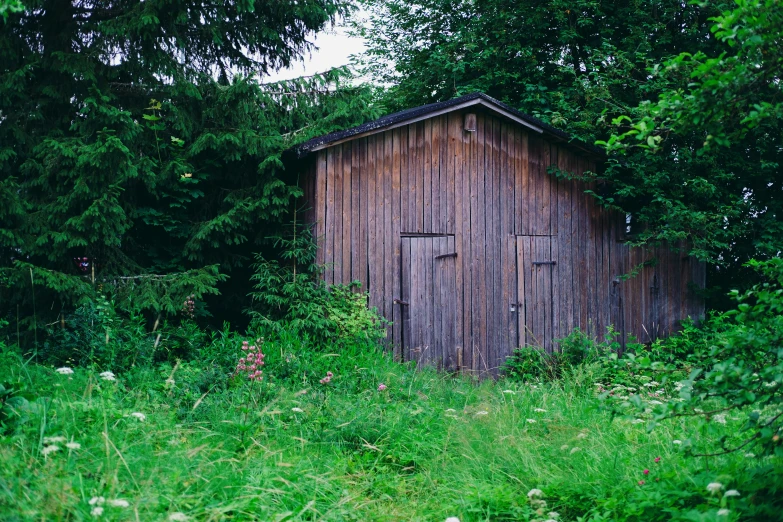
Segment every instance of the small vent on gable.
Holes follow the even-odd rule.
[[[465,115],[464,126],[465,131],[471,132],[475,132],[477,128],[476,117],[476,113],[468,113]]]

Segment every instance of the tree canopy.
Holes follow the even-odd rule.
[[[64,305],[77,303],[100,287],[134,307],[175,312],[188,295],[214,294],[227,273],[248,267],[266,237],[273,234],[301,191],[281,160],[281,152],[302,139],[359,123],[373,115],[367,88],[350,86],[345,68],[310,77],[270,84],[261,83],[266,73],[292,63],[313,47],[306,38],[346,14],[350,4],[343,0],[193,2],[152,0],[30,0],[20,12],[11,9],[0,26],[0,279],[5,280],[0,314],[32,305],[32,287],[55,317]],[[229,295],[222,314],[237,312],[231,305],[247,293],[246,284],[220,286]]]

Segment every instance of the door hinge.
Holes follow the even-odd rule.
[[[556,261],[534,261],[533,260],[532,265],[556,265]]]
[[[441,259],[451,257],[457,257],[457,253],[455,252],[451,253],[434,256],[436,257],[433,259]]]
[[[401,300],[397,298],[394,298],[393,301],[394,303],[406,306],[409,306],[409,303]]]

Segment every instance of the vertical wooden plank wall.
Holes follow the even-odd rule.
[[[554,349],[552,342],[536,340],[531,332],[558,339],[578,328],[601,340],[611,324],[624,343],[632,337],[645,343],[672,332],[680,318],[701,316],[704,307],[692,287],[704,287],[705,271],[703,264],[684,256],[684,244],[632,250],[623,242],[624,216],[601,209],[585,190],[597,188],[574,178],[597,167],[595,161],[563,143],[555,143],[491,112],[478,110],[475,133],[464,131],[464,111],[456,111],[318,150],[301,183],[313,204],[305,216],[315,222],[314,231],[318,239],[317,262],[328,265],[323,277],[329,283],[348,283],[357,279],[369,294],[369,303],[393,323],[386,336],[397,358],[411,358],[407,344],[412,328],[437,332],[449,341],[438,349],[444,365],[493,376],[515,347],[528,344]],[[454,250],[454,283],[447,284],[437,272],[411,274],[411,263],[420,265],[444,249]],[[412,317],[401,302],[413,297],[412,292],[418,292],[454,312],[426,312],[425,317]],[[524,256],[529,261],[553,261],[557,264],[529,272],[519,269]],[[411,251],[410,237],[445,237]],[[559,178],[548,172],[551,166],[574,175]]]

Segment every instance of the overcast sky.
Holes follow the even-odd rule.
[[[331,68],[348,64],[350,60],[350,55],[363,52],[365,48],[363,40],[359,38],[353,38],[348,35],[345,25],[317,34],[312,40],[319,49],[315,51],[310,55],[306,56],[304,61],[296,64],[289,68],[271,74],[261,81],[270,82],[294,78],[309,75],[327,70]]]

